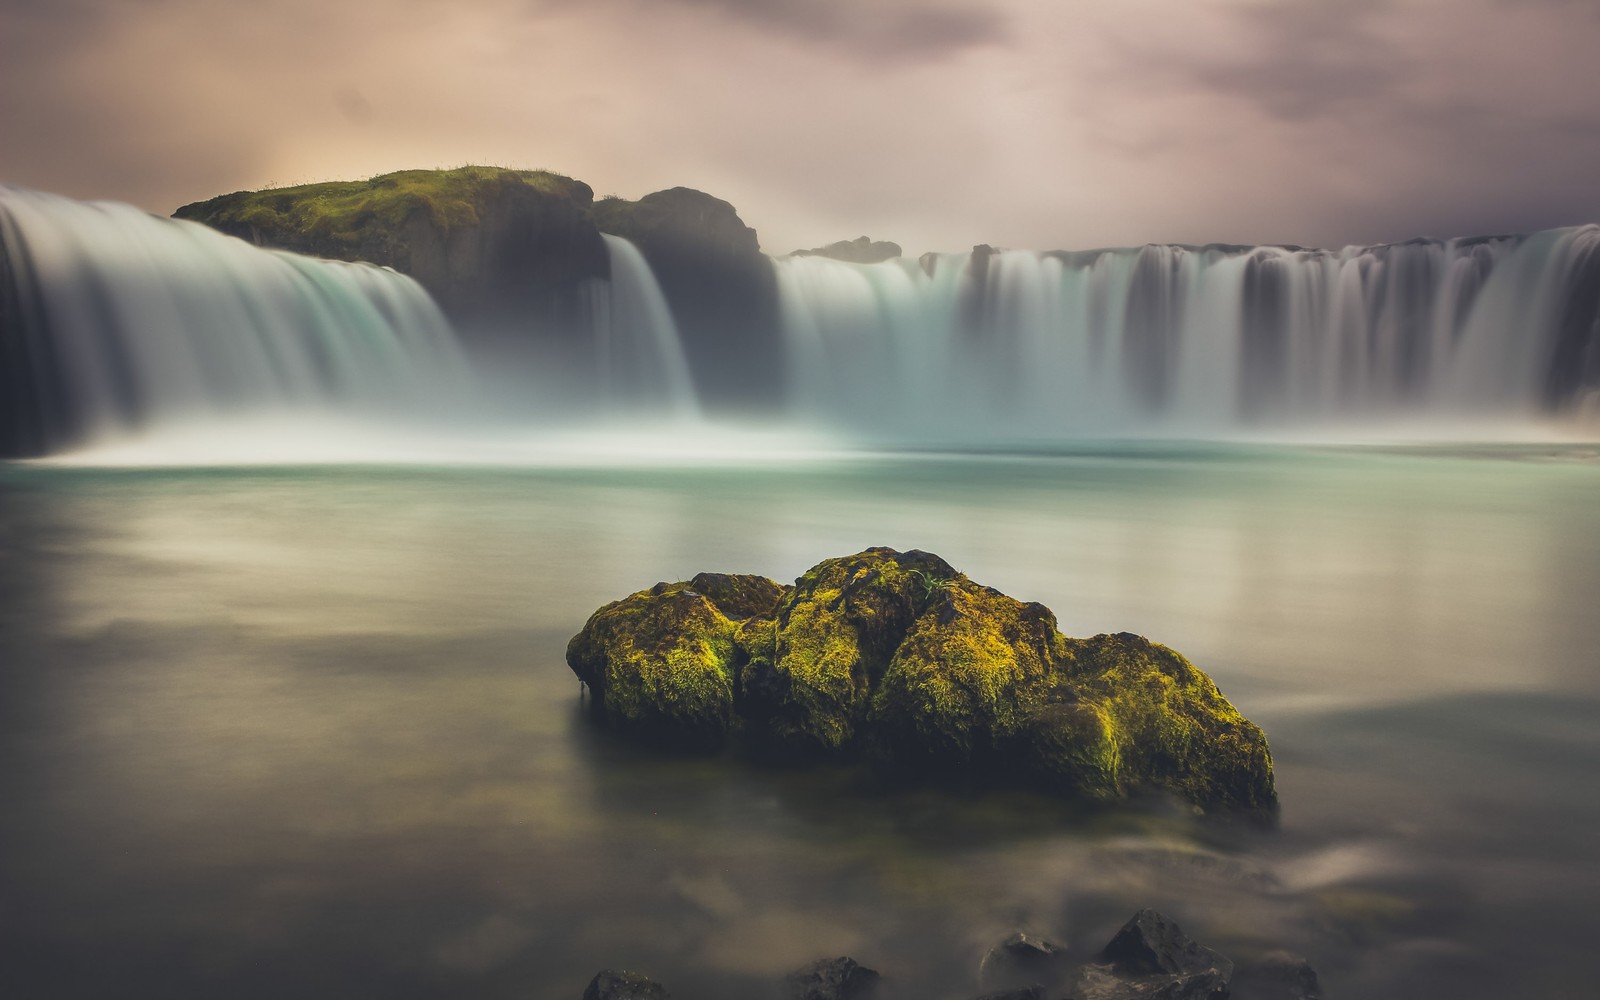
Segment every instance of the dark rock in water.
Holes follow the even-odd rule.
[[[1022,987],[1038,984],[1054,986],[1064,978],[1070,964],[1070,956],[1066,949],[1051,942],[1019,931],[1013,934],[987,952],[979,967],[979,984],[986,989],[999,989],[1005,987]]]
[[[640,974],[614,970],[603,970],[597,974],[584,991],[582,1000],[668,1000],[669,994],[661,984]]]
[[[1136,913],[1111,940],[1102,952],[1102,957],[1120,973],[1132,975],[1153,974],[1190,974],[1215,969],[1221,970],[1226,979],[1234,970],[1230,960],[1188,938],[1175,923],[1156,910],[1146,908]]]
[[[1234,964],[1225,957],[1189,939],[1176,924],[1155,910],[1145,909],[1138,912],[1111,940],[1100,955],[1101,964],[1090,965],[1081,970],[1071,995],[1076,1000],[1223,1000],[1227,997]]]
[[[1116,973],[1110,966],[1090,965],[1082,970],[1075,985],[1068,993],[1069,1000],[1226,1000],[1229,996],[1227,980],[1214,970],[1187,976],[1152,975],[1146,976],[1126,976]]]
[[[1030,986],[990,993],[980,996],[975,1000],[1046,1000],[1048,993],[1044,986],[1035,984]]]
[[[871,241],[865,235],[852,240],[838,241],[823,247],[793,251],[791,256],[819,256],[852,263],[871,264],[893,259],[902,255],[901,247],[896,243],[884,241]]]
[[[865,967],[848,957],[839,957],[819,961],[789,974],[785,980],[787,1000],[865,1000],[875,994],[880,982],[880,976],[876,971]]]
[[[656,276],[679,329],[702,400],[712,405],[768,407],[781,400],[781,360],[776,277],[769,258],[761,253],[756,232],[744,224],[731,204],[699,191],[678,187],[649,194],[635,202],[611,197],[596,202],[590,214],[599,231],[627,238],[637,246]]]
[[[1056,793],[1110,801],[1140,786],[1167,789],[1200,807],[1226,809],[1269,820],[1277,805],[1267,740],[1260,730],[1237,712],[1206,675],[1174,651],[1127,633],[1074,640],[1060,635],[1051,611],[975,583],[931,553],[876,548],[819,563],[787,589],[760,577],[703,574],[686,583],[664,583],[599,609],[568,646],[568,663],[594,693],[593,712],[614,728],[664,744],[709,750],[736,732],[752,752],[801,762],[865,754],[881,767],[904,774],[1025,785]]]
[[[1286,951],[1273,951],[1252,962],[1241,964],[1230,984],[1230,1000],[1321,1000],[1322,992],[1317,974],[1305,958]]]

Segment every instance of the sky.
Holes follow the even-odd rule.
[[[910,253],[990,245],[1051,250],[1169,242],[1289,243],[1320,246],[1519,231],[1600,220],[1600,0],[552,0],[0,0],[0,181],[81,197],[127,201],[159,213],[227,191],[475,162],[556,170],[623,198],[684,184],[730,200],[773,254],[862,235],[897,241]]]

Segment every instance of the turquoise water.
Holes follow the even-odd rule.
[[[1590,843],[1599,818],[1600,466],[1592,449],[1350,450],[1141,445],[1032,456],[873,456],[730,468],[459,469],[351,467],[146,471],[0,466],[0,941],[0,993],[18,996],[572,997],[604,965],[648,970],[686,998],[760,997],[776,975],[811,958],[846,952],[884,972],[903,996],[970,999],[982,950],[1019,925],[1091,952],[1138,906],[1167,909],[1197,938],[1237,957],[1283,945],[1308,955],[1334,997],[1587,997],[1597,969],[1600,874]],[[728,760],[657,760],[614,744],[585,724],[563,646],[597,605],[654,582],[719,569],[791,579],[819,559],[876,544],[933,550],[978,580],[1054,608],[1067,634],[1132,630],[1185,651],[1272,740],[1284,809],[1279,831],[1244,831],[1155,802],[1092,812],[1029,796],[883,789],[853,771],[771,772]]]

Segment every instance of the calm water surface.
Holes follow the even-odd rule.
[[[1195,937],[1239,958],[1282,945],[1309,955],[1335,998],[1589,997],[1600,971],[1600,870],[1592,845],[1600,819],[1600,467],[1591,451],[1514,448],[1424,452],[1144,447],[1045,457],[895,457],[725,469],[482,470],[354,468],[122,471],[0,466],[0,995],[24,997],[576,997],[599,967],[650,971],[686,1000],[765,996],[775,975],[814,957],[847,953],[884,972],[904,997],[966,1000],[984,948],[1019,925],[1092,952],[1138,906],[1167,909]],[[1055,608],[1067,634],[1135,630],[1186,652],[1269,734],[1277,759],[1282,829],[1246,832],[1157,803],[1089,813],[1033,796],[889,792],[851,771],[771,772],[725,759],[661,761],[615,745],[585,724],[563,646],[596,606],[636,589],[706,570],[757,572],[788,581],[820,559],[877,544],[933,550],[980,581]]]

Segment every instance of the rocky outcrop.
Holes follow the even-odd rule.
[[[633,241],[649,264],[671,308],[702,398],[713,405],[768,409],[777,399],[782,385],[776,278],[770,260],[761,252],[756,232],[742,222],[732,204],[691,188],[677,187],[649,194],[634,202],[610,197],[594,204],[590,217],[600,231]]]
[[[1076,1000],[1226,1000],[1234,964],[1227,958],[1187,938],[1173,921],[1153,909],[1140,910],[1111,940],[1099,955],[1100,961],[1083,967],[1070,994]]]
[[[877,971],[863,966],[850,957],[838,957],[818,961],[790,973],[785,979],[785,1000],[868,1000],[876,994],[881,978]]]
[[[199,222],[262,246],[328,258],[366,261],[394,268],[418,280],[457,324],[468,329],[571,331],[581,325],[585,281],[609,276],[608,256],[600,234],[588,216],[594,195],[586,183],[548,172],[465,166],[449,171],[401,171],[362,181],[325,183],[229,194],[178,208],[175,217]]]
[[[690,581],[660,584],[600,608],[568,646],[568,664],[592,692],[592,714],[611,729],[655,744],[695,750],[714,749],[733,737],[749,753],[795,761],[826,761],[865,755],[889,772],[1028,786],[1068,796],[1112,801],[1140,788],[1164,789],[1195,805],[1270,819],[1278,806],[1265,734],[1236,711],[1208,677],[1175,651],[1126,632],[1077,640],[1062,635],[1050,610],[979,585],[931,553],[875,548],[819,563],[787,588],[762,578],[705,574]]]
[[[793,251],[790,256],[819,256],[852,263],[870,264],[898,258],[902,253],[901,247],[896,243],[884,241],[872,241],[866,236],[861,236],[853,240],[844,240],[835,242],[823,247]]]
[[[1004,972],[1005,977],[1033,976],[1028,984],[985,985],[986,992],[974,1000],[1174,1000],[1323,1000],[1317,974],[1303,957],[1282,951],[1268,952],[1237,970],[1230,959],[1188,938],[1174,922],[1156,910],[1144,909],[1135,914],[1090,961],[1074,966],[1066,948],[1016,933],[989,951],[980,980],[992,972]],[[781,985],[782,1000],[868,1000],[877,995],[882,979],[877,972],[846,956],[816,961],[786,975]],[[661,984],[639,974],[609,970],[596,974],[582,1000],[667,1000],[669,994]],[[1002,967],[988,968],[997,955]]]
[[[980,964],[978,980],[982,988],[994,991],[1038,990],[1043,993],[1057,986],[1069,972],[1072,954],[1065,948],[1041,937],[1019,931],[1012,934],[989,950]]]
[[[609,257],[601,234],[621,235],[639,247],[661,287],[679,331],[703,404],[768,409],[780,403],[782,382],[776,278],[756,236],[727,201],[684,187],[655,192],[633,202],[611,197],[596,202],[588,184],[549,172],[466,166],[449,171],[403,171],[357,182],[336,182],[230,194],[184,206],[174,214],[264,246],[328,258],[365,261],[391,267],[419,280],[471,342],[526,342],[530,337],[578,351],[585,350],[592,281],[610,277]]]

